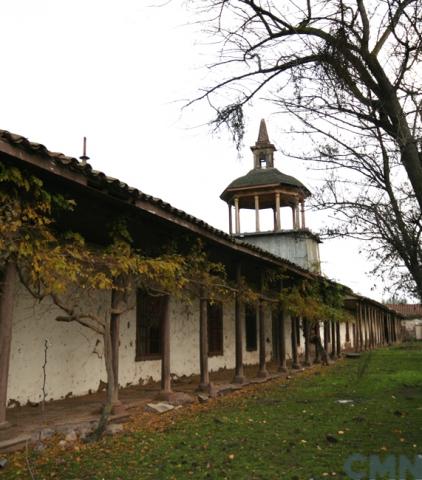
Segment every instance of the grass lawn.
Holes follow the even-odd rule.
[[[53,447],[41,453],[30,453],[35,479],[133,480],[142,479],[299,479],[350,478],[344,472],[344,463],[351,454],[379,455],[382,461],[389,455],[406,455],[413,462],[415,455],[422,452],[422,343],[372,351],[358,360],[344,360],[329,368],[315,368],[292,378],[252,387],[232,396],[217,400],[203,406],[195,406],[159,417],[158,424],[142,427],[142,421],[132,431],[120,436],[106,438],[97,444],[78,446],[74,449],[62,451]],[[25,456],[21,453],[10,458],[11,465],[0,475],[2,479],[22,479],[29,478],[25,465]],[[353,463],[354,470],[368,472],[368,462]],[[370,478],[392,478],[387,475]],[[337,400],[353,400],[342,404]],[[406,478],[422,478],[410,475]]]

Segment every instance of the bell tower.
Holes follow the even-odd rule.
[[[229,210],[229,233],[239,239],[268,251],[273,254],[291,261],[302,267],[320,273],[319,244],[321,240],[305,226],[305,201],[312,193],[296,178],[285,174],[274,167],[274,153],[276,149],[269,139],[265,120],[261,120],[257,140],[251,148],[253,155],[253,169],[243,176],[236,179],[225,189],[220,198],[228,204]],[[241,228],[240,215],[242,209],[250,209],[255,210],[255,231],[249,232],[242,232]],[[268,231],[261,231],[260,218],[260,212],[264,209],[273,209],[273,228]],[[284,228],[289,210],[292,218],[291,224],[293,228]],[[233,223],[233,208],[234,210],[234,226]]]

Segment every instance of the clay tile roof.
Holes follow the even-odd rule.
[[[221,195],[220,198],[226,201],[231,197],[231,191],[241,188],[267,186],[275,185],[295,187],[303,190],[306,197],[311,195],[310,191],[297,179],[295,177],[282,173],[276,168],[268,168],[266,169],[252,169],[245,175],[236,179],[232,182],[228,186]]]
[[[422,318],[422,304],[387,304],[388,307],[403,315],[405,318],[409,319],[418,318]]]
[[[95,183],[99,186],[104,187],[107,193],[119,194],[122,198],[140,199],[150,203],[152,205],[157,205],[165,211],[172,214],[179,219],[184,219],[192,224],[196,225],[213,234],[218,238],[229,242],[235,246],[240,246],[245,248],[248,254],[259,254],[263,260],[271,261],[297,272],[307,277],[322,278],[333,284],[340,285],[350,294],[356,297],[370,302],[384,309],[389,309],[389,306],[381,304],[373,300],[355,293],[348,287],[325,277],[309,271],[290,261],[270,253],[254,245],[236,239],[228,234],[185,212],[176,208],[160,199],[146,194],[135,188],[131,187],[117,179],[110,177],[99,171],[94,170],[88,163],[84,164],[77,159],[60,153],[49,151],[44,145],[30,141],[25,137],[0,129],[0,141],[3,141],[26,152],[43,157],[48,161],[80,174],[90,182]]]

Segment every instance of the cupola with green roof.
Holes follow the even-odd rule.
[[[291,260],[308,269],[319,271],[319,237],[311,232],[305,227],[305,201],[311,194],[307,187],[295,177],[286,174],[274,167],[274,158],[275,146],[270,142],[265,121],[261,119],[258,137],[255,145],[251,147],[254,167],[247,174],[236,179],[230,183],[219,197],[229,205],[229,230],[231,235],[261,247],[277,255]],[[255,232],[242,232],[240,218],[241,209],[255,210]],[[273,230],[261,232],[260,217],[260,212],[264,209],[273,209]],[[287,217],[284,213],[288,208],[291,212],[292,228],[287,228]],[[233,223],[233,207],[234,209],[234,226]]]

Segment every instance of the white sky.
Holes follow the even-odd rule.
[[[228,231],[227,205],[218,198],[228,183],[252,169],[252,157],[249,148],[256,140],[260,118],[266,117],[270,138],[277,146],[293,150],[296,145],[286,145],[287,137],[278,135],[281,120],[272,115],[272,105],[257,102],[249,113],[244,149],[240,160],[230,138],[224,133],[213,137],[205,123],[213,114],[205,103],[192,109],[180,111],[185,99],[192,98],[207,81],[207,71],[202,67],[210,57],[211,47],[205,52],[198,26],[188,24],[192,21],[179,0],[174,1],[162,8],[149,7],[145,0],[71,0],[0,0],[0,42],[2,49],[0,128],[19,134],[45,145],[51,150],[78,157],[81,153],[82,137],[87,136],[90,162],[94,168],[116,177],[149,194],[159,197],[222,230]],[[327,275],[350,286],[356,291],[380,300],[382,294],[380,286],[371,292],[375,280],[368,275],[369,265],[365,258],[358,254],[359,242],[343,239],[326,241],[321,247],[322,268]],[[311,189],[316,179],[315,172],[308,172],[300,161],[285,158],[279,153],[276,157],[276,167],[287,174],[294,175]],[[307,213],[307,225],[316,233],[325,219],[314,213]]]

